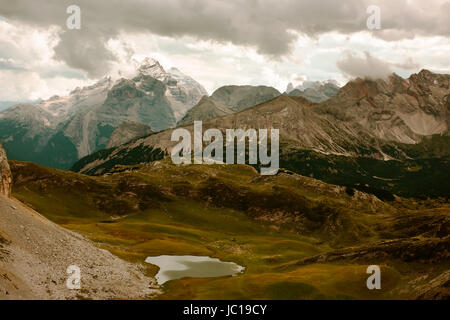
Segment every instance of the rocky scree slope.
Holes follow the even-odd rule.
[[[146,276],[144,267],[126,262],[114,256],[107,251],[98,247],[83,236],[67,230],[51,222],[36,212],[15,199],[10,199],[11,181],[11,172],[3,150],[0,146],[0,299],[102,299],[125,298],[142,298],[151,297],[159,292],[156,288],[154,279]],[[66,287],[68,266],[79,266],[81,273],[81,290],[71,290]]]

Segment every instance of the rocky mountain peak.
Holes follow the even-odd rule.
[[[337,96],[341,98],[353,100],[359,100],[365,98],[372,98],[380,94],[386,94],[390,95],[400,88],[405,89],[402,85],[405,83],[405,80],[400,77],[396,75],[391,75],[388,79],[384,80],[382,79],[378,79],[374,80],[369,78],[361,79],[363,78],[357,78],[349,82],[338,92]]]
[[[0,195],[3,195],[7,197],[10,197],[11,193],[12,179],[12,177],[9,165],[7,160],[6,153],[1,145],[0,146]]]
[[[286,92],[287,93],[289,93],[294,90],[294,87],[292,83],[291,82],[287,85]]]
[[[424,87],[426,86],[427,87],[434,86],[443,88],[448,89],[450,84],[450,76],[447,74],[437,74],[425,69],[421,70],[418,74],[412,74],[409,79],[408,79],[410,83]]]
[[[407,80],[394,73],[384,79],[357,78],[349,82],[339,91],[338,96],[341,98],[348,98],[358,100],[364,98],[373,98],[380,94],[392,97],[398,94],[408,94],[414,96],[422,96],[426,93],[431,94],[432,87],[435,87],[433,94],[440,96],[438,90],[443,89],[448,90],[450,77],[447,75],[436,74],[427,70],[423,70],[416,74],[412,74]]]
[[[334,96],[338,93],[339,89],[338,83],[334,80],[328,80],[324,81],[306,81],[292,89],[285,92],[290,96],[304,97],[312,102],[319,103],[325,101]]]
[[[152,58],[146,57],[140,65],[138,69],[138,72],[143,75],[146,75],[151,76],[157,79],[157,80],[164,81],[167,77],[168,76],[166,71],[165,70],[158,61]]]
[[[178,120],[185,115],[187,111],[197,104],[202,96],[208,94],[204,87],[192,78],[184,74],[178,69],[173,67],[166,71],[158,61],[152,58],[146,57],[138,68],[138,76],[150,76],[162,82],[167,86],[166,95],[167,98],[170,102],[176,119]]]
[[[430,71],[426,69],[422,69],[417,75],[418,77],[427,78],[432,78],[436,75]]]

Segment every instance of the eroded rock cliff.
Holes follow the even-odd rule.
[[[11,193],[12,176],[11,173],[9,165],[7,160],[6,153],[1,145],[0,146],[0,195],[4,195],[5,196],[10,197]]]

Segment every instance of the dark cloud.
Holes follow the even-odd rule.
[[[98,76],[115,58],[106,45],[107,40],[115,37],[121,32],[145,32],[172,37],[191,36],[199,39],[233,43],[237,45],[253,46],[262,54],[278,57],[289,53],[296,36],[291,30],[312,36],[331,31],[350,33],[366,30],[367,6],[373,4],[381,6],[381,16],[382,30],[373,32],[376,36],[388,40],[395,40],[412,37],[416,35],[442,35],[449,36],[450,32],[447,20],[450,13],[450,1],[425,1],[349,0],[345,1],[325,0],[320,1],[314,0],[240,0],[230,1],[192,0],[153,0],[149,1],[135,0],[120,1],[116,0],[44,0],[40,1],[18,0],[0,0],[0,15],[7,18],[41,26],[59,25],[65,30],[65,23],[67,18],[66,9],[69,5],[76,4],[80,6],[82,18],[81,30],[67,30],[61,34],[61,40],[55,49],[55,57],[66,62],[69,66],[87,71],[92,76]]]
[[[105,45],[108,38],[95,30],[86,34],[80,30],[69,30],[61,34],[61,41],[55,48],[55,59],[67,62],[70,67],[87,71],[92,77],[100,77],[110,68],[110,64],[115,58],[112,52],[107,49]]]
[[[364,56],[360,56],[350,52],[346,52],[343,58],[337,62],[338,68],[344,73],[351,77],[370,78],[376,79],[381,78],[385,78],[391,74],[392,72],[390,64],[374,57],[369,53],[365,51]]]
[[[381,60],[373,56],[368,52],[364,52],[363,56],[350,52],[345,52],[342,58],[337,63],[338,68],[345,74],[353,78],[359,77],[362,78],[373,78],[371,79],[385,78],[393,73],[392,68],[394,67],[407,70],[416,70],[421,67],[410,58],[407,58],[403,63],[393,63]]]

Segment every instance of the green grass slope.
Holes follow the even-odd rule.
[[[282,170],[277,176],[260,176],[254,168],[243,165],[204,165],[174,166],[167,159],[143,165],[113,167],[111,174],[95,177],[42,167],[34,164],[10,161],[14,179],[13,193],[15,197],[60,225],[85,235],[116,255],[133,262],[142,263],[147,256],[167,254],[188,255],[206,255],[237,263],[246,267],[245,273],[235,277],[205,278],[189,278],[170,281],[165,284],[160,299],[371,299],[414,298],[429,289],[428,282],[449,268],[448,249],[437,251],[432,248],[449,247],[449,208],[446,202],[397,199],[392,202],[383,202],[374,196],[355,190],[328,184]],[[380,264],[382,271],[382,290],[368,290],[366,286],[366,269],[369,264]],[[396,255],[399,249],[390,245],[388,240],[403,239],[401,244],[410,251],[410,255]],[[155,275],[158,267],[148,265],[148,274]],[[365,250],[373,252],[370,256],[359,254]]]

